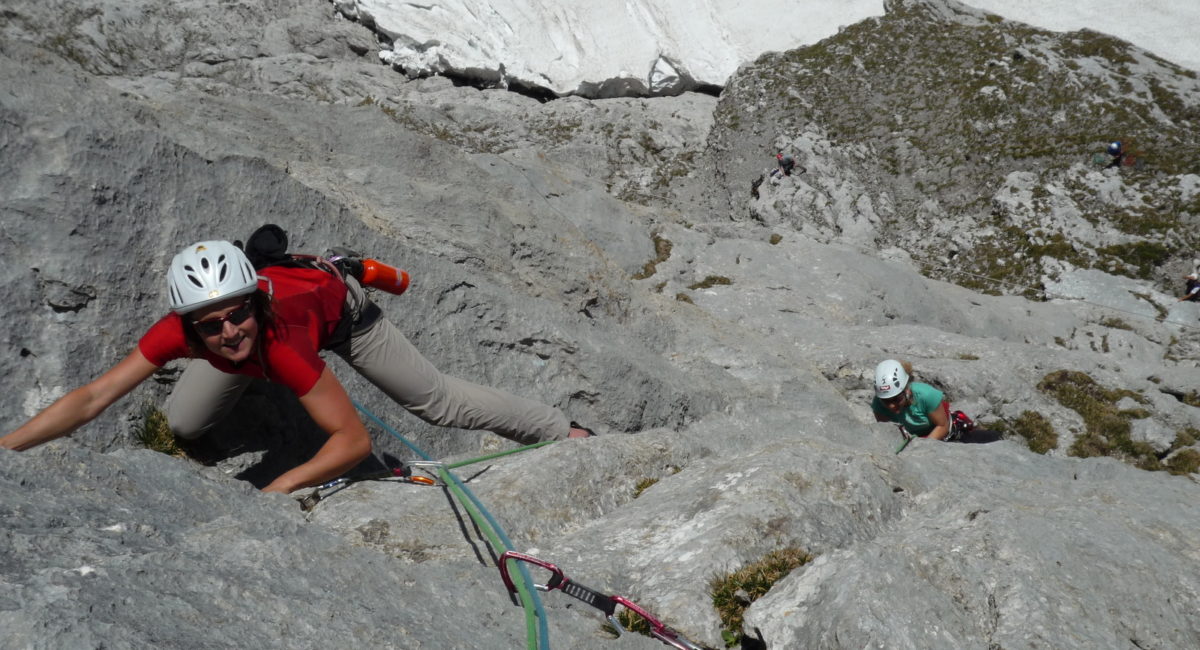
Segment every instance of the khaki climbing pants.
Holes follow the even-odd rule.
[[[522,444],[566,438],[570,422],[559,409],[443,374],[426,359],[391,322],[381,316],[373,324],[353,334],[348,341],[333,351],[398,404],[424,421],[435,425],[493,432]],[[175,386],[167,404],[168,421],[176,435],[188,439],[197,438],[209,430],[228,414],[253,379],[246,376],[222,373],[203,360],[191,360]],[[354,321],[367,308],[369,300],[359,284],[349,278],[346,308]]]

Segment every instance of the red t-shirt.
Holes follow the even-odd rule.
[[[325,271],[307,268],[269,267],[259,272],[259,288],[273,294],[271,305],[275,315],[275,328],[260,328],[256,351],[244,362],[235,364],[204,349],[200,356],[221,372],[268,379],[285,385],[298,396],[303,396],[313,387],[326,365],[318,354],[330,340],[342,316],[347,290],[344,282]],[[139,351],[153,364],[160,367],[172,360],[194,356],[185,339],[183,317],[173,312],[158,321],[143,335],[138,344]]]

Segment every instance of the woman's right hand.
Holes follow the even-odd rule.
[[[60,398],[12,433],[0,438],[0,448],[22,451],[69,434],[101,414],[109,406],[153,374],[158,368],[143,356],[139,349],[135,348],[128,356],[98,378]]]

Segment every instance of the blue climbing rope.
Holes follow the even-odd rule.
[[[482,503],[464,483],[443,466],[439,470],[440,478],[449,486],[453,485],[461,494],[466,496],[470,502],[486,520],[504,546],[504,550],[497,553],[497,558],[505,551],[515,551],[514,546],[497,521]],[[541,650],[550,650],[548,625],[545,611],[536,590],[525,587],[519,590],[523,603],[527,605],[531,604],[537,620],[537,647]],[[356,409],[388,433],[399,440],[411,450],[425,461],[433,461],[431,457],[404,436],[385,423],[371,411],[356,401],[351,400]],[[534,585],[533,581],[524,563],[517,563],[524,585]],[[464,509],[469,505],[464,502]]]

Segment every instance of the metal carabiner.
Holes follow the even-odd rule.
[[[668,627],[644,609],[626,598],[615,595],[606,595],[569,579],[558,566],[526,554],[514,551],[507,551],[499,557],[500,570],[505,584],[510,593],[515,593],[516,589],[510,577],[507,565],[508,560],[522,561],[542,568],[553,574],[546,585],[533,584],[535,588],[541,591],[549,591],[558,589],[571,596],[601,610],[619,637],[627,631],[620,623],[616,615],[616,606],[623,606],[647,621],[651,628],[651,636],[679,650],[704,650],[682,637],[678,632]]]
[[[399,478],[404,481],[426,485],[436,485],[436,479],[420,476],[413,476],[409,467],[418,463],[407,463],[395,468],[351,477],[342,477],[336,478],[314,487],[307,495],[295,497],[304,511],[311,511],[322,500],[344,489],[353,483],[391,478]]]
[[[553,564],[528,555],[513,551],[506,551],[500,558],[500,565],[502,576],[510,593],[516,591],[508,571],[507,560],[518,560],[533,564],[551,572],[551,579],[544,585],[534,584],[535,589],[548,592],[557,589],[568,595],[602,611],[608,618],[615,613],[617,603],[612,597],[567,578],[561,569]]]
[[[667,626],[644,609],[626,598],[615,595],[610,598],[616,603],[628,609],[642,618],[649,624],[651,636],[679,650],[704,650],[683,637],[676,631]],[[617,621],[617,617],[613,615],[608,617],[610,621],[618,631],[618,637],[622,628]]]
[[[897,426],[904,440],[896,450],[895,454],[900,454],[915,437],[907,431],[903,425],[897,423]]]
[[[410,469],[405,473],[405,478],[412,482],[427,485],[434,485],[445,484],[441,481],[439,472],[446,467],[446,463],[439,461],[410,461],[405,464],[406,468],[418,468],[427,472],[435,477],[414,476]]]
[[[551,572],[552,577],[549,583],[545,585],[535,584],[533,585],[537,590],[547,592],[560,587],[566,582],[566,577],[560,568],[553,564],[539,559],[529,555],[514,551],[507,551],[500,556],[498,562],[501,574],[506,587],[510,593],[516,593],[516,588],[510,577],[507,564],[508,560],[521,561],[541,567]]]

